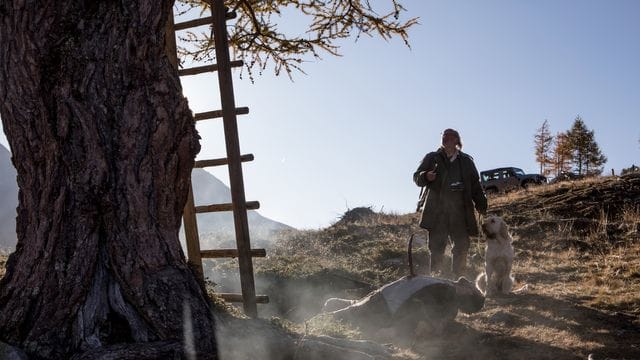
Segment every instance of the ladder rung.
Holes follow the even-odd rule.
[[[238,249],[215,249],[213,250],[201,250],[201,258],[238,258]],[[250,249],[250,257],[266,257],[266,249]]]
[[[211,25],[213,22],[213,17],[211,16],[196,19],[188,21],[177,23],[174,26],[174,31],[184,30],[190,28],[205,25]],[[237,16],[237,12],[227,12],[226,15],[226,20],[233,19]]]
[[[219,212],[226,211],[232,211],[233,209],[232,203],[225,203],[223,204],[217,204],[198,206],[195,207],[195,212],[198,213]],[[250,201],[246,202],[246,206],[247,210],[254,210],[259,209],[260,205],[258,201]]]
[[[242,294],[238,293],[214,293],[224,299],[225,301],[230,302],[243,302],[243,298]],[[269,303],[269,297],[266,295],[257,295],[255,296],[256,300],[256,303],[263,303],[261,304]]]
[[[208,72],[214,72],[218,70],[218,64],[213,64],[209,65],[200,66],[184,69],[179,69],[178,72],[179,76],[183,76],[194,75],[203,73]],[[230,67],[240,67],[244,64],[242,60],[236,60],[230,62]]]
[[[194,121],[198,121],[223,117],[223,113],[222,110],[214,110],[216,111],[211,111],[199,113],[194,114]],[[246,107],[235,108],[235,114],[238,115],[245,115],[249,113],[249,109],[250,108]]]
[[[178,23],[174,24],[174,31],[177,31],[204,25],[208,25],[212,24],[213,20],[213,17],[209,16],[210,17],[205,17],[192,20]]]
[[[222,158],[218,159],[201,160],[195,161],[194,168],[200,168],[218,166],[227,165],[229,162],[228,158]],[[254,154],[244,154],[246,155],[241,155],[240,160],[242,162],[254,161]]]

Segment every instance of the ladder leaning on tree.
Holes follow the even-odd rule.
[[[247,202],[245,197],[241,162],[254,160],[252,154],[240,155],[239,140],[236,115],[248,114],[249,109],[245,107],[237,108],[235,106],[231,68],[242,66],[243,61],[230,61],[226,20],[233,18],[235,14],[226,12],[223,0],[212,0],[210,3],[212,16],[174,24],[171,18],[169,26],[167,40],[168,53],[177,69],[178,65],[177,50],[175,40],[175,31],[205,25],[212,25],[213,29],[217,64],[177,70],[180,76],[195,75],[208,72],[217,72],[222,110],[212,111],[194,114],[195,121],[219,118],[223,119],[227,158],[196,161],[194,167],[199,168],[228,165],[232,203],[194,206],[193,191],[190,183],[188,197],[183,214],[184,227],[187,246],[188,260],[201,277],[203,276],[202,258],[215,258],[238,257],[242,294],[224,293],[219,294],[225,301],[242,302],[245,314],[251,317],[257,317],[257,303],[268,303],[268,296],[256,296],[253,270],[252,257],[265,257],[267,252],[263,249],[251,249],[248,224],[247,210],[259,209],[259,203],[255,201]],[[233,211],[233,215],[237,249],[200,250],[196,213]]]

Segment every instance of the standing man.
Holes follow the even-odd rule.
[[[456,278],[464,275],[470,243],[469,236],[478,236],[478,226],[475,215],[474,208],[481,214],[485,214],[487,209],[487,199],[480,185],[479,176],[472,157],[462,152],[462,143],[459,133],[453,129],[445,129],[442,135],[442,144],[439,149],[426,155],[413,175],[413,179],[417,186],[425,187],[420,226],[429,231],[429,249],[431,253],[431,267],[432,273],[438,272],[447,273],[442,266],[445,248],[450,238],[453,245],[452,252],[453,256],[452,265],[452,271]]]

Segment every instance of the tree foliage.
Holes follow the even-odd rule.
[[[571,170],[572,155],[573,156],[569,141],[568,136],[566,132],[558,132],[555,137],[555,145],[552,152],[552,170],[557,178],[562,172],[566,172]]]
[[[536,160],[540,165],[540,174],[547,175],[551,171],[552,163],[552,153],[554,141],[554,138],[550,130],[548,120],[545,119],[542,125],[536,132],[534,136],[535,152],[536,156]]]
[[[572,163],[578,175],[598,175],[602,173],[604,164],[606,163],[607,159],[602,153],[595,139],[594,131],[588,129],[580,116],[577,116],[571,128],[567,133],[569,143],[572,153]]]
[[[607,158],[601,151],[598,144],[595,141],[595,139],[589,143],[587,158],[585,165],[585,175],[589,176],[602,174],[604,165],[607,161]],[[591,133],[593,136],[593,131]]]
[[[362,35],[378,36],[386,40],[399,36],[408,47],[408,29],[419,22],[417,18],[402,19],[401,14],[406,10],[398,0],[377,1],[359,0],[225,0],[225,5],[237,15],[235,19],[228,22],[229,28],[230,44],[235,51],[236,58],[243,59],[251,77],[253,68],[261,72],[272,62],[276,76],[284,70],[290,78],[293,70],[303,72],[301,65],[308,57],[320,58],[322,53],[333,55],[340,55],[338,41],[354,36],[358,37]],[[179,36],[182,44],[178,49],[184,59],[196,61],[212,61],[215,57],[213,36],[212,32],[202,32],[189,31]],[[211,10],[207,0],[177,0],[179,14],[199,11],[202,17]],[[278,23],[285,16],[291,17],[303,24],[297,35],[279,28]],[[386,5],[387,9],[379,10]]]

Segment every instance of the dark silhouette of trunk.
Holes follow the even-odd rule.
[[[0,3],[0,114],[13,156],[20,191],[17,218],[18,243],[7,264],[7,273],[0,283],[0,340],[24,349],[34,359],[91,358],[183,358],[183,334],[192,330],[199,358],[215,358],[214,321],[206,295],[186,263],[178,239],[181,215],[187,194],[191,168],[199,147],[197,133],[176,73],[164,54],[164,31],[173,0],[92,1],[68,0],[5,0]]]

